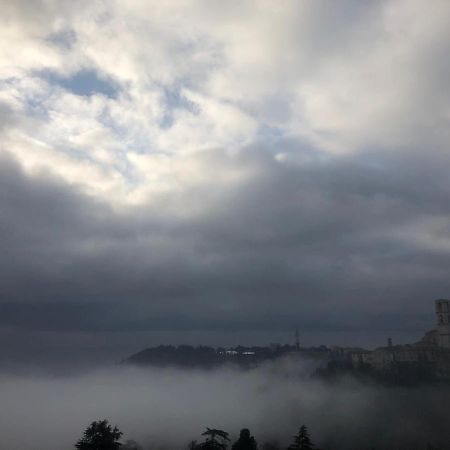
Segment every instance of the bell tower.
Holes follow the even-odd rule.
[[[437,340],[440,347],[450,348],[450,301],[445,299],[440,299],[435,301],[435,307],[437,318]]]

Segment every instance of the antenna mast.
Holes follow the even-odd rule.
[[[299,351],[300,349],[300,344],[299,333],[298,328],[296,328],[295,335],[295,342],[296,350]]]

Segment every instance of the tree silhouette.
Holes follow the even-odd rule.
[[[197,445],[197,441],[196,440],[192,440],[188,445],[188,447],[187,445],[188,450],[195,450],[200,447]]]
[[[123,433],[115,426],[113,429],[106,419],[101,421],[93,421],[90,425],[84,432],[83,437],[75,444],[75,448],[79,450],[117,450],[121,447],[121,443],[118,442]]]
[[[233,450],[257,450],[257,444],[253,436],[250,435],[250,433],[249,429],[245,428],[240,431],[240,436],[238,440],[233,444],[232,449]]]
[[[228,433],[222,430],[218,429],[214,429],[206,428],[206,431],[202,433],[202,436],[206,436],[205,442],[199,444],[198,448],[205,450],[225,450],[227,447],[227,442],[231,440],[228,438]]]
[[[289,446],[287,450],[311,450],[315,447],[311,440],[306,426],[302,425],[299,430],[299,433],[295,436],[294,437],[294,443]]]

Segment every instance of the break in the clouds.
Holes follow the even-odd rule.
[[[420,331],[431,326],[432,299],[450,295],[450,185],[449,170],[450,90],[450,4],[446,1],[307,2],[115,1],[81,2],[45,1],[3,1],[0,34],[0,269],[0,327],[9,332],[95,333],[163,331],[281,331],[297,326],[306,331]]]

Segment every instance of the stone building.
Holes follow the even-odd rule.
[[[450,304],[449,300],[440,299],[435,301],[435,307],[438,320],[437,333],[437,343],[439,347],[450,349]]]
[[[379,347],[373,351],[363,350],[355,351],[351,353],[351,363],[355,368],[364,364],[378,370],[388,370],[396,366],[403,364],[408,364],[425,365],[433,369],[438,376],[450,377],[450,304],[449,300],[440,299],[435,301],[435,306],[437,318],[437,325],[436,329],[427,332],[419,342],[413,344],[401,345],[392,345],[392,340],[388,340],[389,344],[385,347]]]

